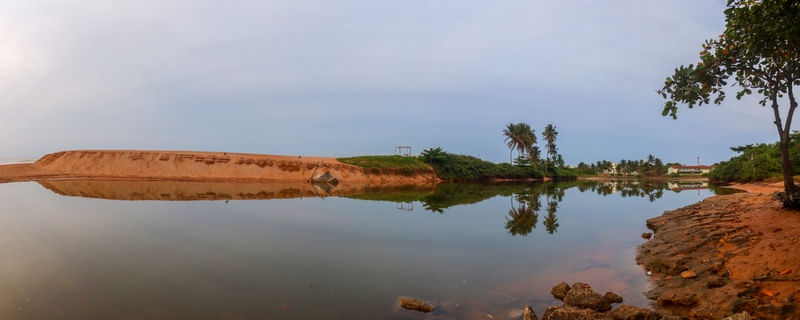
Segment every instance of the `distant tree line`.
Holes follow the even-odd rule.
[[[623,159],[615,163],[610,161],[604,160],[589,164],[581,162],[577,165],[576,169],[579,174],[586,175],[608,174],[621,175],[631,175],[654,176],[658,176],[666,174],[669,167],[673,165],[680,165],[677,163],[664,163],[660,158],[656,157],[651,154],[644,159],[634,160],[629,160]]]

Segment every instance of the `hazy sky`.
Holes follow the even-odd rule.
[[[666,161],[693,162],[698,155],[707,163],[730,158],[729,146],[778,140],[769,112],[751,100],[681,111],[677,121],[660,116],[663,100],[654,93],[677,65],[696,62],[702,41],[722,32],[724,0],[641,1],[427,0],[145,1],[72,1],[9,0],[0,2],[0,158],[34,157],[64,149],[176,149],[332,156],[392,153],[394,145],[412,145],[416,151],[438,145],[450,152],[476,155],[494,161],[509,161],[501,131],[508,122],[528,121],[539,134],[546,123],[554,123],[560,133],[558,146],[568,162],[641,158],[652,152]]]

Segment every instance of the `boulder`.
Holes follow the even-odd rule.
[[[405,309],[410,310],[419,311],[425,313],[433,312],[435,309],[434,307],[418,299],[413,298],[409,297],[402,297],[401,295],[398,299],[400,306]]]
[[[599,294],[593,291],[588,285],[581,283],[575,283],[570,289],[563,300],[566,305],[585,309],[587,308],[602,312],[610,310],[612,308],[611,303],[607,301]]]
[[[660,315],[656,311],[648,309],[641,308],[629,305],[623,305],[612,311],[609,314],[609,318],[616,320],[656,320],[660,319]]]
[[[660,305],[673,305],[690,306],[694,305],[698,303],[698,299],[697,295],[693,293],[683,292],[677,293],[665,293],[658,297],[657,302]]]
[[[331,171],[327,171],[323,174],[316,175],[311,178],[311,182],[314,183],[326,183],[331,184],[335,186],[338,184],[338,179],[332,176],[333,175],[329,172]]]
[[[644,232],[646,233],[642,233],[641,237],[648,240],[652,238],[653,233],[649,232]]]
[[[623,298],[619,295],[615,293],[608,291],[610,292],[606,292],[604,296],[603,294],[603,299],[608,302],[611,303],[619,303],[623,302]]]
[[[553,297],[559,300],[563,300],[566,295],[569,291],[571,287],[567,284],[568,283],[562,282],[552,288],[551,293]]]
[[[710,276],[707,281],[706,286],[708,288],[715,288],[724,286],[726,284],[726,280],[724,278],[717,276]]]
[[[597,311],[590,309],[584,309],[566,305],[556,307],[552,306],[547,308],[543,316],[542,320],[588,320],[609,319],[607,316]]]

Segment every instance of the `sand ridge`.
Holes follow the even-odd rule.
[[[17,164],[0,166],[0,181],[15,181],[74,178],[106,179],[156,180],[195,181],[230,181],[308,182],[311,177],[328,172],[340,181],[358,182],[377,184],[422,183],[438,180],[431,168],[430,172],[410,176],[387,171],[377,172],[339,162],[335,158],[216,152],[175,151],[115,150],[76,150],[52,153],[44,156],[32,164]]]

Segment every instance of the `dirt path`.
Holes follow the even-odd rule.
[[[654,307],[661,313],[700,319],[718,319],[744,310],[761,319],[797,319],[800,312],[797,307],[800,302],[800,213],[782,209],[779,202],[772,199],[771,194],[781,189],[782,184],[739,184],[732,187],[750,192],[708,198],[699,203],[665,213],[659,217],[648,220],[647,226],[655,232],[654,238],[640,247],[637,262],[653,273],[654,288],[645,294],[656,302]]]

